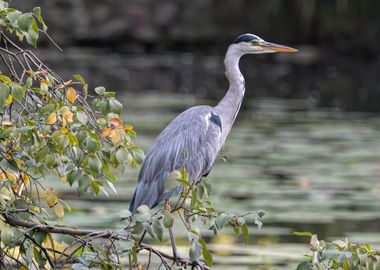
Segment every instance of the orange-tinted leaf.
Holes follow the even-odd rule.
[[[105,128],[102,132],[101,136],[102,135],[104,137],[108,137],[110,135],[111,129],[112,128]]]
[[[122,124],[122,120],[119,118],[112,118],[110,121],[113,126],[118,127]]]
[[[77,98],[77,94],[75,89],[73,87],[69,87],[66,92],[66,97],[67,99],[70,103],[74,103]]]
[[[72,123],[73,121],[73,113],[70,111],[69,111],[64,114],[64,118],[65,118],[67,122]]]

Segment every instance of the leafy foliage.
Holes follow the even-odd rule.
[[[307,260],[302,262],[298,265],[297,270],[330,270],[334,269],[349,270],[376,270],[380,269],[380,257],[377,253],[368,243],[358,244],[349,242],[347,239],[345,241],[337,240],[331,242],[319,241],[317,235],[309,232],[303,232],[301,233],[294,233],[297,235],[310,236],[310,249],[313,253],[313,256],[308,256]]]
[[[31,221],[44,224],[49,217],[47,211],[50,207],[57,218],[62,218],[71,208],[48,186],[46,176],[55,173],[62,182],[75,186],[80,193],[88,192],[94,194],[107,193],[106,186],[114,190],[113,183],[115,179],[113,168],[121,167],[125,170],[129,165],[137,166],[142,157],[142,152],[132,141],[136,134],[131,125],[125,125],[119,116],[123,108],[122,104],[115,98],[115,93],[108,91],[103,87],[95,88],[95,95],[89,94],[88,85],[80,75],[75,75],[72,79],[65,81],[46,66],[30,51],[22,49],[8,37],[6,32],[16,35],[21,43],[24,39],[35,47],[40,33],[46,33],[47,28],[41,16],[40,8],[34,8],[32,12],[24,13],[8,7],[8,3],[0,0],[0,11],[1,39],[0,54],[5,68],[0,75],[0,211],[1,247],[5,251],[0,255],[8,258],[1,261],[16,261],[13,253],[17,254],[18,263],[27,268],[49,265],[49,254],[44,254],[44,246],[49,244],[60,245],[50,234],[45,233],[41,234],[8,225],[6,216],[15,215],[25,221]]]

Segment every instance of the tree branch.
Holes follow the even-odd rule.
[[[116,233],[109,230],[108,231],[83,229],[78,229],[63,227],[52,226],[44,224],[39,224],[34,222],[22,220],[16,215],[12,213],[6,212],[2,213],[6,223],[12,226],[17,227],[29,228],[32,230],[48,233],[53,233],[69,235],[74,236],[81,236],[102,238],[110,240],[130,240],[127,236]],[[145,250],[151,252],[155,254],[163,261],[166,259],[175,262],[176,259],[171,255],[156,249],[152,246],[144,243],[139,243],[138,251]],[[210,267],[205,266],[203,262],[193,262],[188,259],[184,258],[177,258],[178,263],[182,265],[188,265],[193,267],[193,269],[198,269],[195,267],[199,267],[200,269],[211,270]]]
[[[70,235],[75,236],[95,236],[108,239],[123,240],[128,240],[125,236],[115,233],[111,231],[91,230],[81,229],[76,229],[63,227],[59,227],[42,224],[38,224],[33,222],[23,220],[16,216],[10,213],[3,213],[3,217],[5,218],[5,222],[14,227],[19,227],[30,228],[37,231],[48,233],[54,233]]]

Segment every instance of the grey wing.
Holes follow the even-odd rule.
[[[189,181],[198,181],[201,177],[209,172],[220,148],[220,142],[222,130],[222,123],[220,117],[214,112],[212,107],[204,106],[197,106],[189,109],[178,116],[165,128],[157,138],[154,144],[144,160],[139,176],[139,181],[129,209],[133,212],[141,205],[145,204],[151,208],[155,207],[160,201],[167,199],[172,195],[180,192],[181,188],[177,186],[174,190],[167,191],[165,186],[168,175],[175,170],[179,170],[183,165],[189,175]]]

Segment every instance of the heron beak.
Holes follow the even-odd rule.
[[[263,48],[277,52],[284,52],[289,53],[298,52],[298,50],[297,49],[282,45],[280,45],[275,43],[267,42],[266,42],[262,45],[261,45]]]

